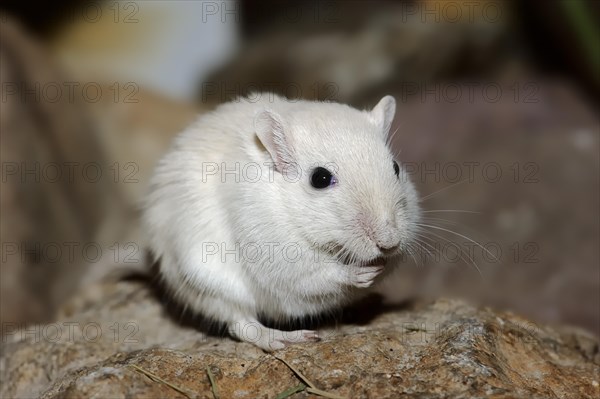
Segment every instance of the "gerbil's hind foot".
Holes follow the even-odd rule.
[[[266,351],[272,351],[284,348],[292,344],[306,342],[315,342],[320,340],[317,331],[307,330],[284,331],[266,327],[257,321],[234,322],[228,329],[230,334],[241,341],[250,343]]]

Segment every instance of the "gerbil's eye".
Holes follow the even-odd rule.
[[[323,189],[333,185],[338,182],[333,175],[326,169],[322,167],[318,167],[313,170],[311,177],[311,185],[315,188],[319,189]]]
[[[397,177],[399,177],[400,169],[398,164],[395,160],[393,163],[394,171]]]

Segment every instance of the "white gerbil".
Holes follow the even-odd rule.
[[[145,207],[144,222],[152,254],[160,261],[160,273],[172,295],[184,306],[209,318],[225,323],[231,335],[267,350],[279,349],[290,343],[317,340],[317,332],[305,330],[286,332],[268,328],[259,322],[259,317],[280,321],[324,313],[347,305],[361,296],[392,267],[392,259],[406,249],[413,239],[420,213],[414,186],[405,178],[386,142],[395,112],[395,98],[386,95],[371,111],[360,111],[345,105],[326,102],[290,101],[272,94],[260,94],[258,100],[241,99],[223,105],[203,116],[177,137],[172,148],[160,162],[155,172]]]

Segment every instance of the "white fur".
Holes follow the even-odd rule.
[[[409,180],[396,178],[393,166],[393,156],[385,141],[395,113],[395,100],[387,95],[370,113],[335,103],[291,101],[264,93],[259,101],[240,100],[222,105],[211,113],[203,116],[177,137],[172,148],[158,164],[145,207],[144,222],[153,254],[160,259],[161,275],[177,300],[193,310],[227,324],[232,335],[268,350],[280,348],[288,343],[315,339],[315,332],[301,331],[288,334],[262,326],[257,319],[259,314],[278,321],[331,311],[356,300],[382,274],[384,262],[368,263],[383,256],[395,256],[411,242],[419,212],[415,190]],[[338,184],[318,191],[309,184],[314,166],[323,166],[334,172]],[[344,258],[335,255],[343,248]],[[383,252],[377,247],[394,248]],[[391,267],[388,260],[385,275]]]

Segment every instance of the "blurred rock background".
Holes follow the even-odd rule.
[[[113,1],[48,3],[34,7],[22,2],[3,1],[0,24],[1,132],[2,179],[1,216],[2,249],[0,319],[3,327],[53,320],[55,309],[77,290],[120,266],[143,267],[143,245],[137,223],[140,201],[154,163],[169,146],[171,138],[199,114],[240,95],[264,91],[281,93],[289,97],[340,101],[358,107],[371,107],[385,94],[395,95],[398,105],[393,145],[419,189],[431,228],[425,251],[407,259],[400,272],[383,287],[394,302],[419,297],[453,296],[521,313],[541,322],[572,324],[600,334],[599,177],[599,3],[579,1],[313,1]]]

